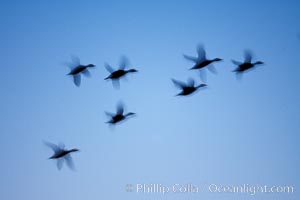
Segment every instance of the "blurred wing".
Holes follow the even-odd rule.
[[[83,70],[82,72],[86,77],[90,77],[91,75],[91,74],[88,69]]]
[[[112,82],[114,88],[116,89],[120,89],[120,81],[117,79],[113,79]]]
[[[204,69],[202,69],[198,72],[200,73],[200,78],[202,81],[202,82],[206,83],[207,79],[206,72]]]
[[[193,62],[196,63],[198,62],[198,58],[190,56],[183,54],[183,57],[188,60]]]
[[[76,86],[79,87],[81,83],[81,75],[79,74],[75,74],[77,75],[73,75],[73,81]]]
[[[61,170],[62,166],[63,166],[64,160],[63,158],[59,158],[58,160],[57,158],[57,166],[58,170]]]
[[[68,155],[64,156],[64,160],[65,160],[67,165],[70,169],[75,170],[75,166],[72,158],[70,154],[66,154]]]
[[[105,63],[104,66],[108,72],[113,73],[114,71],[114,69],[107,63]]]
[[[79,66],[80,65],[80,61],[79,57],[73,55],[71,56],[72,64],[75,66]]]
[[[44,141],[44,144],[50,148],[56,153],[60,151],[60,149],[58,145],[48,142]]]
[[[215,65],[210,64],[212,65],[208,65],[207,68],[211,73],[216,74],[217,74],[217,71],[215,67],[213,66]]]
[[[58,145],[58,146],[60,149],[64,149],[65,148],[65,144],[62,142],[61,141]]]
[[[239,81],[243,80],[242,79],[243,73],[239,72],[236,72],[236,79]]]
[[[198,58],[198,62],[201,61],[206,60],[206,53],[203,45],[198,45],[197,48]]]
[[[122,56],[120,60],[119,67],[119,69],[123,70],[129,65],[129,61],[127,57],[126,56]]]
[[[75,66],[74,65],[72,62],[62,62],[62,65],[66,66],[70,68],[70,70],[74,69]]]
[[[238,61],[232,60],[231,60],[233,64],[238,65],[238,66],[242,64],[243,63]]]
[[[249,50],[245,50],[244,53],[244,57],[245,61],[244,59],[245,63],[251,63],[252,57],[253,57],[253,53]]]
[[[195,85],[195,81],[191,78],[189,78],[187,82],[189,86],[194,86]]]
[[[171,79],[175,86],[181,89],[182,89],[182,88],[187,86],[186,83],[173,79]]]
[[[117,105],[117,113],[118,115],[122,115],[124,111],[124,106],[122,102],[119,102]]]
[[[115,114],[108,112],[105,111],[105,114],[109,117],[113,117]]]

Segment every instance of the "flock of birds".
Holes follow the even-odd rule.
[[[215,75],[217,72],[216,68],[212,65],[223,60],[219,58],[208,59],[203,45],[198,45],[197,50],[197,57],[183,55],[184,58],[194,63],[193,67],[189,70],[198,70],[200,73],[201,82],[206,82],[206,69]],[[57,161],[57,168],[60,170],[65,162],[70,169],[74,169],[74,164],[70,153],[78,152],[78,149],[71,149],[69,150],[65,149],[65,145],[61,143],[57,145],[49,142],[43,142],[55,152],[49,159],[53,159]],[[105,80],[111,80],[114,88],[119,89],[120,87],[120,79],[125,77],[128,73],[135,73],[139,71],[135,69],[126,69],[129,62],[127,58],[123,56],[120,61],[119,68],[115,70],[106,62],[104,66],[110,75],[105,78]],[[67,75],[73,76],[73,81],[76,86],[79,87],[81,83],[81,76],[83,75],[89,77],[90,73],[89,69],[95,67],[94,63],[85,65],[81,64],[79,58],[75,57],[72,57],[72,63],[68,65],[71,69]],[[237,78],[241,78],[243,73],[251,70],[258,65],[265,64],[261,61],[253,62],[253,53],[249,50],[244,50],[244,61],[242,62],[232,60],[232,63],[238,66],[232,71],[236,73]],[[175,86],[181,90],[176,96],[186,96],[190,95],[194,93],[200,89],[204,89],[207,85],[203,83],[196,85],[194,79],[189,78],[187,83],[173,79],[172,80]],[[124,113],[124,104],[120,102],[117,105],[116,113],[104,112],[110,119],[107,123],[111,125],[115,125],[127,119],[131,116],[136,114],[132,112]]]

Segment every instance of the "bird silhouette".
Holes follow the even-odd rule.
[[[125,68],[127,67],[129,62],[127,58],[124,56],[123,56],[120,61],[119,68],[118,70],[114,70],[108,63],[105,63],[105,67],[106,69],[110,74],[109,76],[104,79],[107,80],[112,80],[113,86],[117,89],[121,88],[120,87],[120,81],[119,83],[120,78],[124,77],[129,73],[139,72],[135,69],[130,69],[126,70]]]
[[[88,68],[92,68],[96,66],[93,64],[84,65],[80,64],[80,59],[78,57],[72,56],[72,63],[69,64],[69,66],[71,69],[71,70],[67,75],[73,76],[73,81],[76,86],[79,87],[81,83],[81,74],[82,74],[88,77],[90,76],[90,72],[89,72]]]
[[[181,92],[176,95],[177,96],[186,96],[191,94],[198,90],[199,88],[203,88],[207,86],[206,84],[200,84],[197,86],[195,86],[195,81],[191,78],[189,78],[187,82],[187,83],[182,82],[174,79],[172,79],[172,81],[176,87],[177,87],[182,90]]]
[[[44,140],[44,144],[49,147],[54,151],[54,154],[48,159],[53,159],[57,161],[57,167],[60,171],[63,165],[64,161],[66,161],[66,163],[69,168],[74,170],[75,169],[72,157],[71,158],[71,153],[80,151],[77,149],[73,149],[67,150],[65,149],[65,145],[62,143],[61,143],[58,145],[49,142],[45,142]]]
[[[232,72],[236,72],[237,78],[240,78],[242,74],[243,73],[252,69],[257,65],[260,65],[265,63],[261,61],[252,62],[253,57],[253,53],[249,50],[245,50],[244,53],[244,62],[240,62],[238,61],[232,60],[233,64],[237,65],[237,68]]]
[[[206,54],[206,52],[203,45],[198,45],[197,48],[198,57],[189,56],[184,54],[183,53],[184,58],[191,61],[195,63],[194,66],[189,70],[200,70],[200,76],[203,82],[207,81],[206,80],[206,77],[205,72],[203,69],[206,67],[211,73],[216,74],[217,74],[217,70],[215,68],[212,64],[212,63],[220,61],[222,61],[222,59],[218,58],[211,59],[207,59]]]
[[[124,104],[120,102],[117,105],[116,113],[115,114],[107,112],[105,112],[108,117],[110,117],[110,119],[107,123],[111,124],[109,125],[114,125],[121,122],[122,121],[127,120],[125,119],[129,119],[127,118],[136,114],[132,112],[129,112],[125,114],[124,113]]]

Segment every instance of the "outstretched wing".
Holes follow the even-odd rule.
[[[195,83],[194,79],[190,78],[189,77],[187,81],[188,85],[189,86],[194,87]]]
[[[80,65],[80,60],[78,56],[72,55],[71,54],[72,65],[75,66],[75,67]]]
[[[122,115],[124,111],[124,106],[122,102],[119,102],[117,105],[117,113],[118,115]]]
[[[213,67],[215,66],[211,64],[207,66],[207,68],[211,73],[216,74],[217,74],[217,71],[215,67]]]
[[[75,170],[75,166],[72,158],[70,154],[66,154],[68,155],[64,156],[64,160],[65,160],[67,165],[70,169]]]
[[[65,148],[65,144],[63,142],[59,142],[58,146],[60,149],[64,149]]]
[[[86,76],[87,77],[91,77],[91,74],[88,69],[86,69],[82,71],[82,74]]]
[[[238,66],[242,64],[243,63],[238,61],[232,60],[231,60],[233,64],[238,65]]]
[[[236,79],[239,81],[241,81],[243,76],[243,73],[236,71]]]
[[[113,73],[114,71],[114,69],[107,63],[105,63],[104,66],[108,72]]]
[[[120,89],[120,83],[119,79],[113,79],[112,82],[113,87],[116,89]]]
[[[205,60],[206,60],[206,52],[203,45],[201,44],[200,43],[197,47],[198,61],[199,62]]]
[[[62,167],[64,162],[64,158],[61,158],[57,159],[57,166],[58,170],[61,170]]]
[[[205,83],[206,83],[207,79],[206,70],[204,69],[200,69],[199,73],[201,81]]]
[[[253,53],[249,50],[245,50],[244,53],[244,62],[247,63],[251,63],[251,61],[253,57]]]
[[[76,86],[79,87],[81,83],[81,75],[79,74],[75,74],[77,75],[73,75],[73,81]]]
[[[54,153],[56,153],[60,151],[61,150],[58,145],[45,141],[43,141],[43,143],[54,151]]]
[[[107,116],[112,118],[115,114],[114,114],[110,112],[105,111],[105,113]]]
[[[173,79],[171,79],[175,86],[181,89],[185,87],[187,87],[186,83]]]
[[[120,60],[119,67],[119,69],[123,70],[129,65],[129,61],[127,57],[126,56],[122,56]]]
[[[190,56],[183,54],[183,57],[188,60],[193,62],[196,63],[198,62],[198,58],[191,56]]]

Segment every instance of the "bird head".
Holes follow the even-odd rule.
[[[73,149],[69,150],[69,152],[78,152],[80,150],[78,149]]]
[[[128,72],[138,72],[138,70],[134,69],[129,69]]]
[[[263,64],[265,63],[261,61],[258,61],[254,63],[254,65]]]
[[[125,115],[126,117],[135,115],[137,113],[130,112]]]
[[[88,64],[87,67],[95,67],[95,65],[93,64]]]
[[[196,87],[199,88],[207,86],[207,84],[201,84]]]

